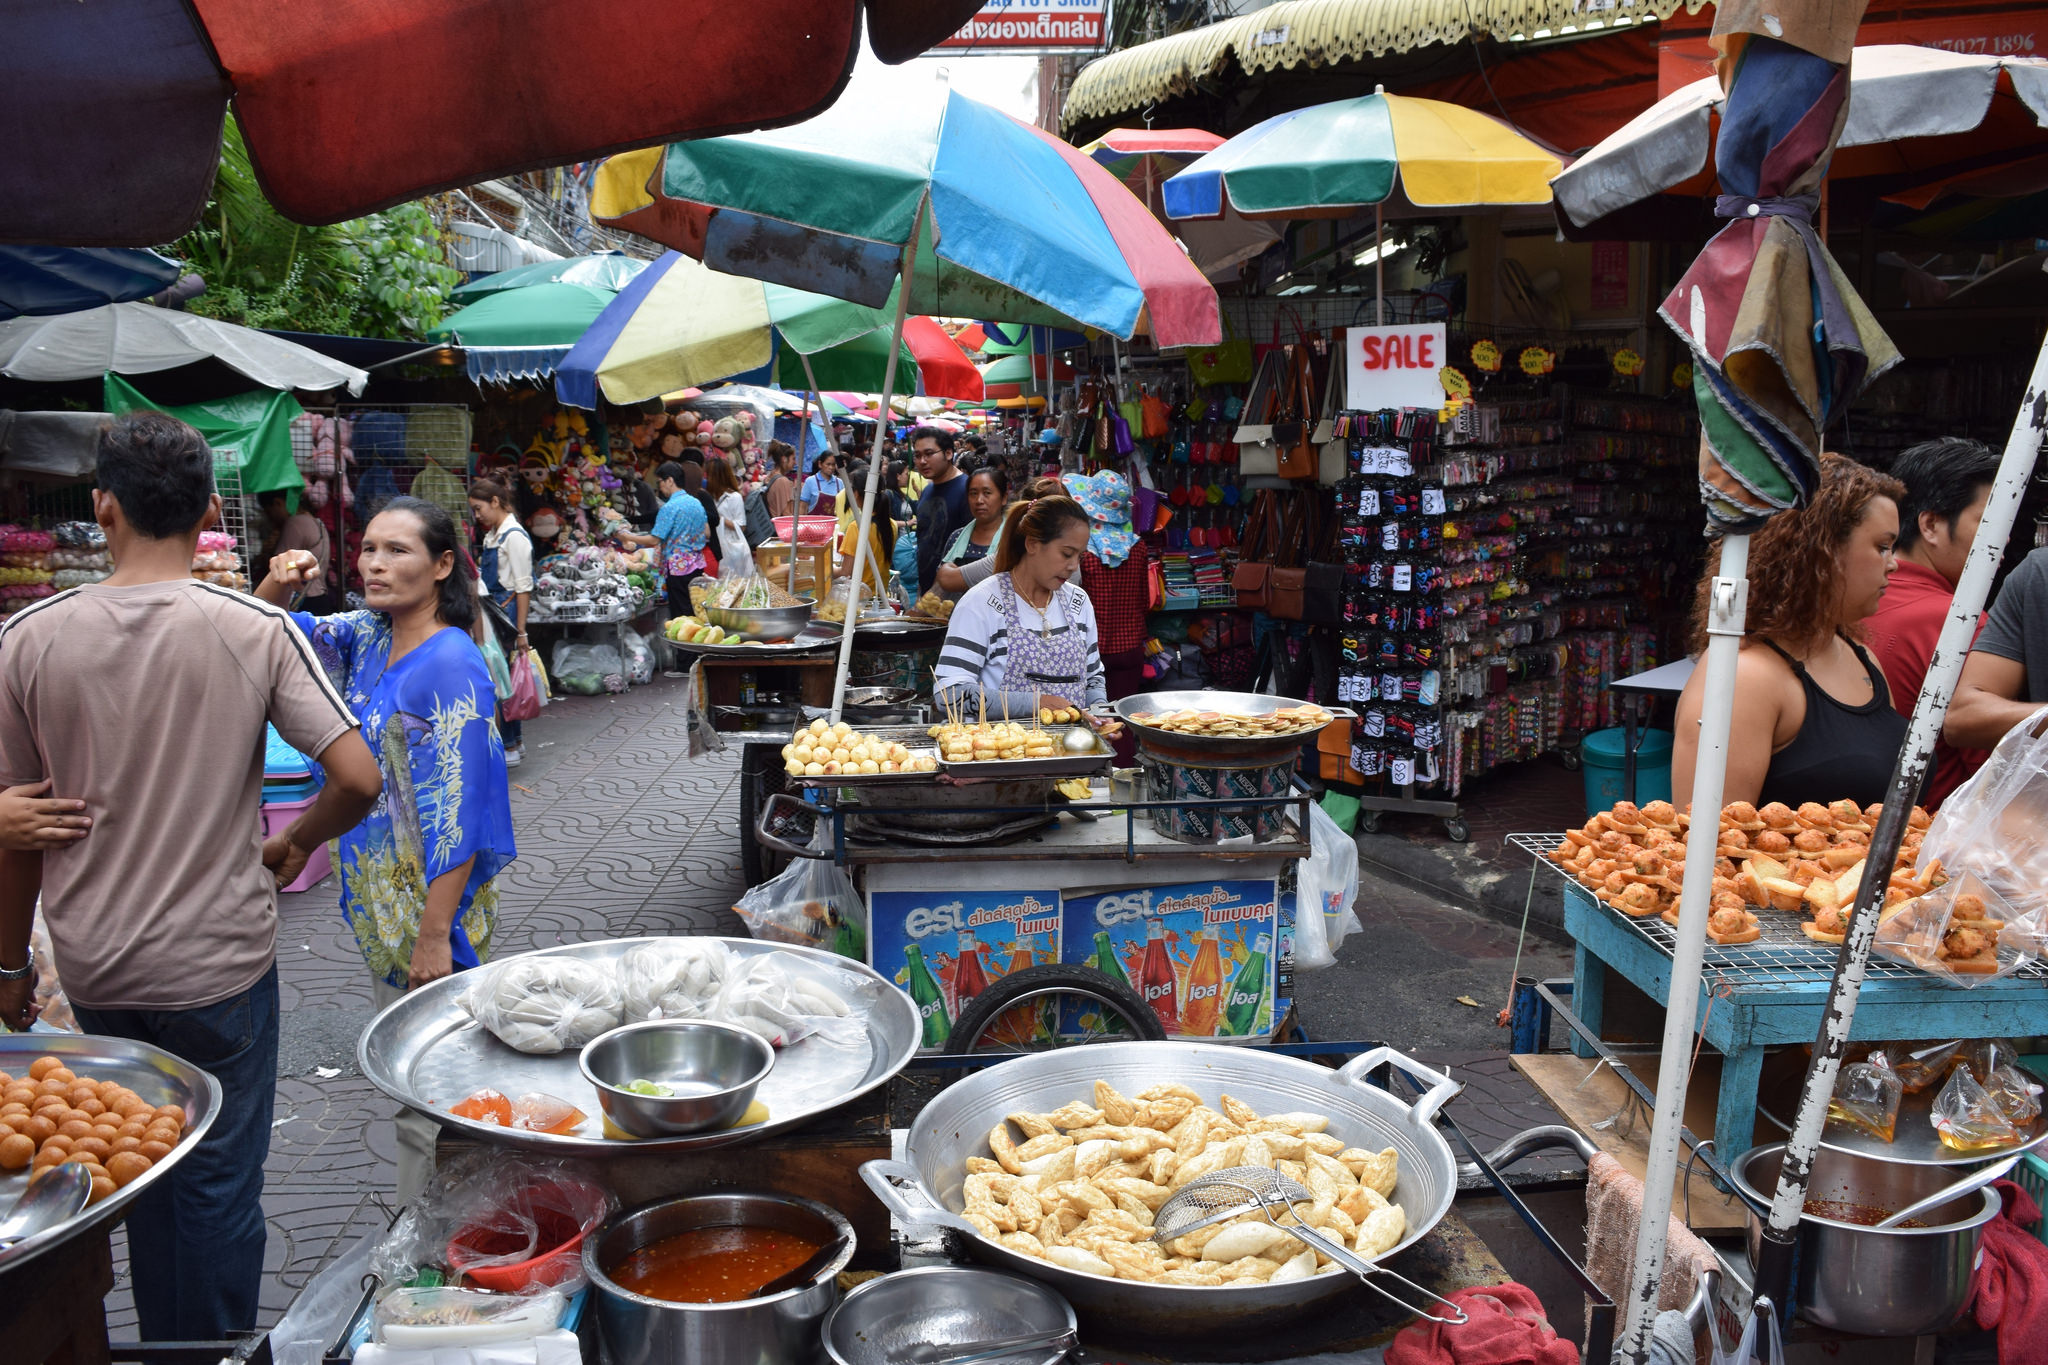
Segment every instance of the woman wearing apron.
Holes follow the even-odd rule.
[[[534,587],[532,538],[519,523],[514,512],[514,495],[508,486],[491,478],[479,478],[471,483],[469,501],[475,519],[486,531],[478,564],[480,583],[485,594],[512,618],[517,636],[509,651],[528,649],[526,629],[531,593]],[[519,766],[523,757],[521,742],[523,723],[505,718],[500,705],[499,726],[508,767]]]
[[[1014,505],[1004,520],[994,576],[970,589],[956,606],[934,675],[935,699],[970,716],[1026,721],[1042,710],[1099,705],[1107,699],[1093,606],[1073,580],[1088,547],[1091,525],[1087,514],[1072,498],[1056,495]]]

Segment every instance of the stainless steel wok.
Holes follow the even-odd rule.
[[[1329,1132],[1351,1145],[1376,1151],[1391,1145],[1399,1155],[1398,1181],[1391,1198],[1406,1214],[1407,1230],[1389,1257],[1424,1237],[1449,1210],[1457,1189],[1456,1164],[1447,1142],[1431,1123],[1438,1110],[1463,1087],[1460,1083],[1389,1048],[1374,1048],[1335,1072],[1308,1062],[1249,1049],[1184,1042],[1103,1043],[1027,1056],[984,1070],[947,1088],[919,1114],[908,1134],[904,1162],[869,1162],[862,1176],[900,1222],[959,1233],[972,1259],[1051,1283],[1079,1312],[1114,1320],[1120,1333],[1180,1337],[1220,1328],[1236,1331],[1297,1323],[1302,1309],[1361,1287],[1351,1274],[1324,1274],[1287,1283],[1215,1287],[1157,1285],[1099,1277],[1022,1255],[984,1238],[961,1216],[966,1157],[987,1154],[989,1131],[1010,1112],[1045,1112],[1091,1095],[1094,1080],[1103,1078],[1129,1096],[1161,1082],[1186,1083],[1213,1107],[1226,1091],[1264,1114],[1306,1110],[1329,1116]],[[1367,1073],[1389,1062],[1427,1087],[1413,1106],[1366,1082]],[[1402,1286],[1411,1283],[1382,1269],[1378,1276]],[[1414,1285],[1410,1295],[1436,1297]],[[1425,1311],[1404,1299],[1409,1312]]]
[[[1133,713],[1168,713],[1183,710],[1212,711],[1227,715],[1264,716],[1282,709],[1310,705],[1297,699],[1240,692],[1202,690],[1142,693],[1114,702],[1111,708],[1138,738],[1140,746],[1173,758],[1246,759],[1292,752],[1317,738],[1314,730],[1283,736],[1227,737],[1192,735],[1158,729],[1132,720]],[[1354,719],[1357,714],[1349,709],[1314,703],[1335,719]]]

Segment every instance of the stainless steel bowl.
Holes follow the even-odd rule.
[[[820,1203],[792,1196],[745,1191],[668,1198],[616,1215],[583,1244],[583,1266],[596,1291],[594,1304],[608,1365],[669,1365],[680,1361],[744,1362],[748,1365],[808,1365],[816,1358],[820,1325],[837,1300],[835,1279],[855,1254],[854,1232],[844,1217]],[[825,1242],[844,1239],[842,1251],[807,1284],[771,1297],[712,1304],[683,1304],[639,1295],[611,1280],[609,1272],[639,1248],[699,1228],[736,1225],[771,1227]]]
[[[615,1125],[636,1137],[661,1137],[698,1132],[730,1125],[745,1113],[758,1087],[775,1065],[775,1050],[756,1034],[732,1025],[700,1020],[652,1020],[615,1029],[586,1044],[579,1059],[580,1070],[597,1092],[603,1112]],[[636,1079],[666,1085],[675,1093],[666,1097],[639,1094],[624,1087]]]
[[[1059,1294],[1038,1282],[1002,1272],[965,1267],[935,1266],[897,1272],[860,1284],[824,1319],[824,1352],[833,1365],[893,1365],[912,1344],[950,1346],[1076,1328],[1074,1311]],[[1053,1365],[1067,1354],[1064,1349],[1043,1348],[1002,1357],[988,1365]]]
[[[772,640],[793,639],[810,623],[816,599],[806,599],[793,607],[745,608],[703,606],[701,616],[707,623],[722,627],[747,639]]]
[[[1916,1336],[1938,1332],[1958,1319],[1966,1307],[1983,1228],[2000,1211],[2001,1201],[1995,1190],[1988,1188],[1949,1203],[1931,1214],[1934,1227],[1882,1229],[1806,1214],[1799,1220],[1795,1308],[1799,1315],[1828,1328],[1870,1336]],[[1905,1164],[1823,1148],[1816,1153],[1808,1200],[1835,1201],[1893,1212],[1955,1180],[1953,1168]],[[1748,1247],[1753,1262],[1759,1253],[1764,1224],[1754,1210],[1775,1192],[1784,1144],[1755,1147],[1735,1161],[1730,1175],[1749,1202]]]

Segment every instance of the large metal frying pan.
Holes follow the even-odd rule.
[[[1328,1115],[1330,1132],[1350,1145],[1376,1151],[1391,1146],[1399,1153],[1399,1175],[1392,1199],[1406,1214],[1407,1231],[1389,1257],[1425,1236],[1449,1210],[1457,1188],[1456,1164],[1446,1140],[1431,1123],[1436,1112],[1462,1088],[1460,1083],[1388,1048],[1372,1049],[1336,1072],[1293,1058],[1248,1049],[1187,1042],[1104,1043],[1031,1055],[986,1069],[948,1087],[918,1115],[908,1134],[904,1163],[867,1163],[862,1175],[895,1217],[906,1224],[952,1229],[974,1260],[1051,1283],[1081,1314],[1114,1321],[1124,1335],[1184,1338],[1212,1330],[1242,1331],[1297,1323],[1303,1308],[1362,1288],[1349,1274],[1324,1274],[1288,1283],[1214,1287],[1155,1285],[1094,1276],[1016,1253],[981,1236],[961,1217],[966,1157],[986,1154],[989,1131],[1009,1113],[1049,1111],[1091,1095],[1095,1079],[1105,1079],[1128,1095],[1168,1080],[1188,1085],[1213,1107],[1225,1091],[1265,1114],[1307,1110]],[[1381,1064],[1392,1064],[1425,1085],[1425,1093],[1411,1106],[1364,1079]],[[1400,1294],[1414,1312],[1427,1292],[1412,1287]]]
[[[1184,710],[1211,711],[1228,715],[1265,716],[1282,709],[1311,704],[1291,698],[1236,692],[1203,690],[1142,693],[1112,703],[1112,709],[1138,739],[1140,747],[1171,759],[1187,757],[1213,764],[1218,760],[1239,759],[1254,763],[1263,758],[1283,758],[1316,739],[1313,729],[1285,736],[1223,737],[1186,734],[1158,729],[1132,720],[1133,714],[1174,712]],[[1335,719],[1355,719],[1355,711],[1315,703]]]

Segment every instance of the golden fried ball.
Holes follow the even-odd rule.
[[[28,1166],[36,1154],[36,1143],[27,1136],[16,1134],[0,1139],[0,1170],[17,1171]]]
[[[58,1135],[75,1140],[90,1137],[93,1127],[89,1121],[82,1119],[70,1119],[60,1124],[57,1130]]]
[[[153,1140],[145,1140],[138,1149],[139,1154],[153,1162],[160,1160],[169,1155],[172,1148],[170,1144]]]
[[[121,1152],[112,1156],[107,1163],[106,1167],[116,1186],[124,1186],[151,1169],[152,1163],[146,1158],[135,1152]]]
[[[50,1072],[61,1068],[62,1064],[58,1058],[51,1056],[45,1055],[32,1062],[28,1074],[33,1080],[40,1081],[46,1078]]]

